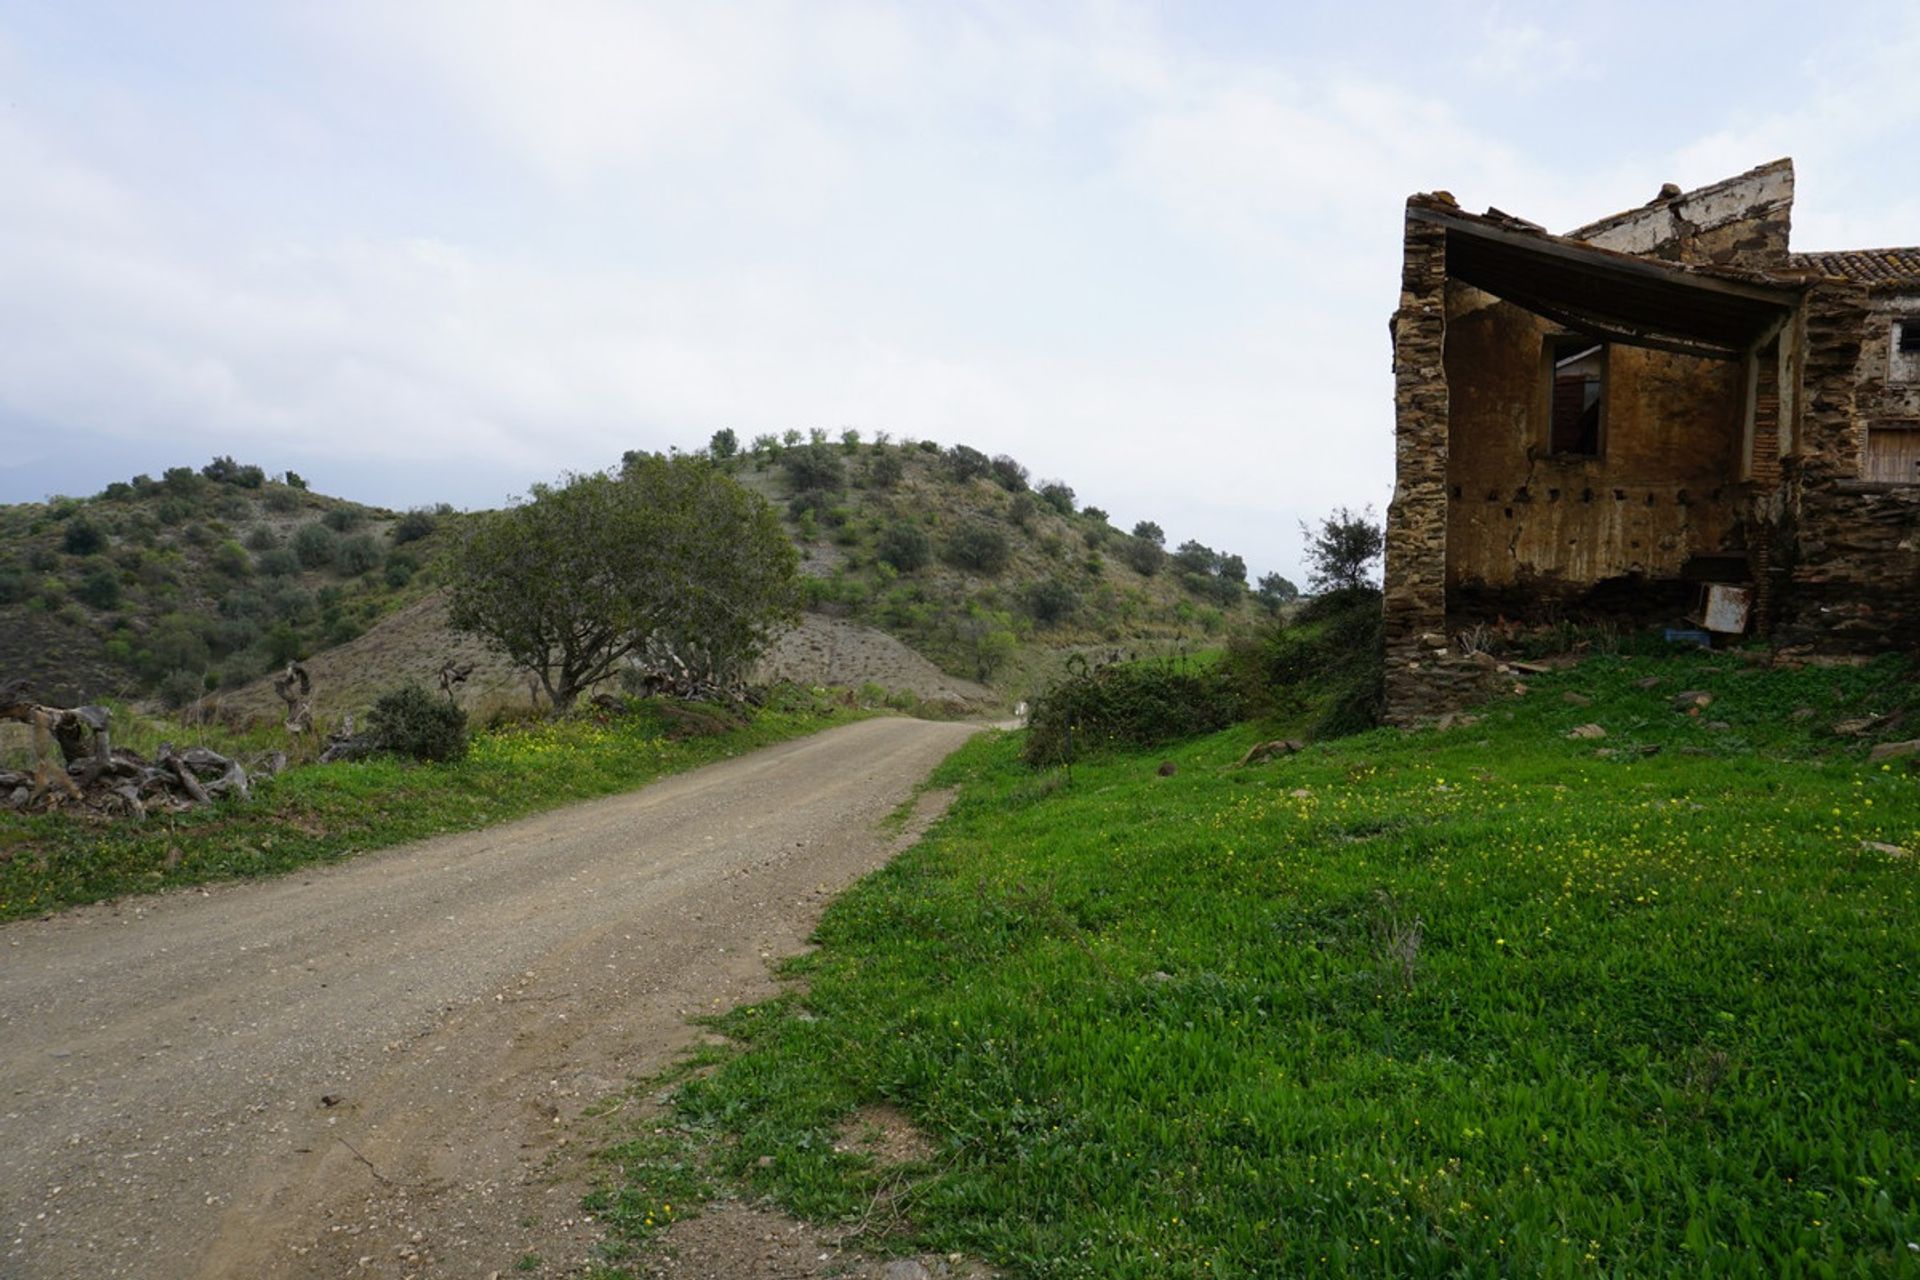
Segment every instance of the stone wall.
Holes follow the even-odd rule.
[[[1865,287],[1828,280],[1810,289],[1805,307],[1804,403],[1792,453],[1784,463],[1792,491],[1793,556],[1777,639],[1832,650],[1866,650],[1920,645],[1920,485],[1868,485],[1861,480],[1868,425],[1905,409],[1911,390],[1888,381],[1891,315],[1900,300],[1873,296]]]
[[[1389,719],[1403,724],[1445,709],[1420,671],[1445,631],[1448,430],[1449,396],[1444,367],[1446,331],[1446,234],[1443,228],[1409,219],[1405,228],[1402,291],[1392,322],[1394,350],[1396,484],[1387,519],[1385,581],[1386,697]],[[1450,199],[1415,196],[1408,205],[1452,208]]]

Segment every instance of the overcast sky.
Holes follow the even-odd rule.
[[[624,449],[698,448],[713,432],[856,427],[1010,453],[1114,515],[1244,554],[1255,570],[1298,571],[1298,521],[1339,504],[1385,506],[1392,480],[1388,314],[1396,303],[1401,207],[1407,193],[1444,187],[1472,210],[1492,204],[1559,229],[1650,199],[1664,180],[1696,186],[1790,153],[1800,177],[1793,242],[1802,249],[1920,243],[1920,5],[1542,5],[1201,4],[632,4],[601,0],[184,4],[0,0],[0,501],[99,491],[108,481],[220,454],[305,474],[320,490],[388,505],[494,505],[538,479],[613,464]]]

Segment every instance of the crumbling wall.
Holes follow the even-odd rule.
[[[1447,482],[1450,505],[1446,542],[1449,618],[1455,624],[1496,612],[1526,616],[1537,610],[1579,604],[1595,586],[1622,580],[1679,582],[1688,563],[1701,556],[1740,555],[1739,519],[1745,371],[1736,364],[1614,344],[1608,351],[1604,441],[1599,457],[1554,456],[1548,448],[1549,388],[1542,347],[1554,327],[1531,313],[1460,283],[1449,283],[1445,367],[1451,398]]]
[[[1786,461],[1794,520],[1794,557],[1779,638],[1834,650],[1920,646],[1920,485],[1869,484],[1861,479],[1868,425],[1919,408],[1920,390],[1888,379],[1892,315],[1911,303],[1910,296],[1872,292],[1860,285],[1829,281],[1813,286],[1807,297],[1803,405],[1794,450]]]
[[[1569,233],[1570,237],[1607,249],[1675,262],[1732,266],[1762,271],[1787,267],[1794,174],[1791,159],[1782,159],[1704,188],[1682,194],[1677,188],[1667,187],[1646,206],[1608,217]]]
[[[1396,483],[1387,518],[1384,595],[1386,664],[1385,691],[1389,719],[1404,724],[1447,709],[1445,693],[1422,668],[1431,658],[1435,638],[1444,645],[1446,602],[1447,470],[1449,399],[1443,356],[1446,337],[1446,237],[1443,228],[1409,219],[1406,223],[1401,297],[1391,324],[1394,342]],[[1410,206],[1429,199],[1444,207],[1437,197],[1413,197]]]

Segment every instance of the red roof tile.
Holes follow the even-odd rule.
[[[1811,268],[1825,275],[1839,277],[1870,285],[1913,285],[1920,288],[1920,246],[1792,254],[1794,265]]]

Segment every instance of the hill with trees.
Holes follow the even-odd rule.
[[[67,702],[121,697],[180,707],[211,693],[239,713],[269,715],[278,705],[263,680],[295,658],[319,663],[324,704],[363,706],[388,683],[432,679],[449,660],[474,666],[469,699],[529,694],[524,676],[449,625],[448,553],[485,518],[443,506],[396,511],[314,493],[300,477],[225,458],[109,484],[98,495],[0,507],[0,673],[27,678],[44,698]],[[1243,559],[1190,540],[1175,544],[1150,520],[1123,531],[1061,480],[1034,479],[1018,461],[960,445],[796,431],[743,444],[725,431],[696,453],[769,501],[800,555],[805,608],[817,616],[888,633],[957,679],[1018,688],[1066,651],[1214,645],[1236,621],[1293,598],[1293,586],[1270,575],[1250,590]]]

